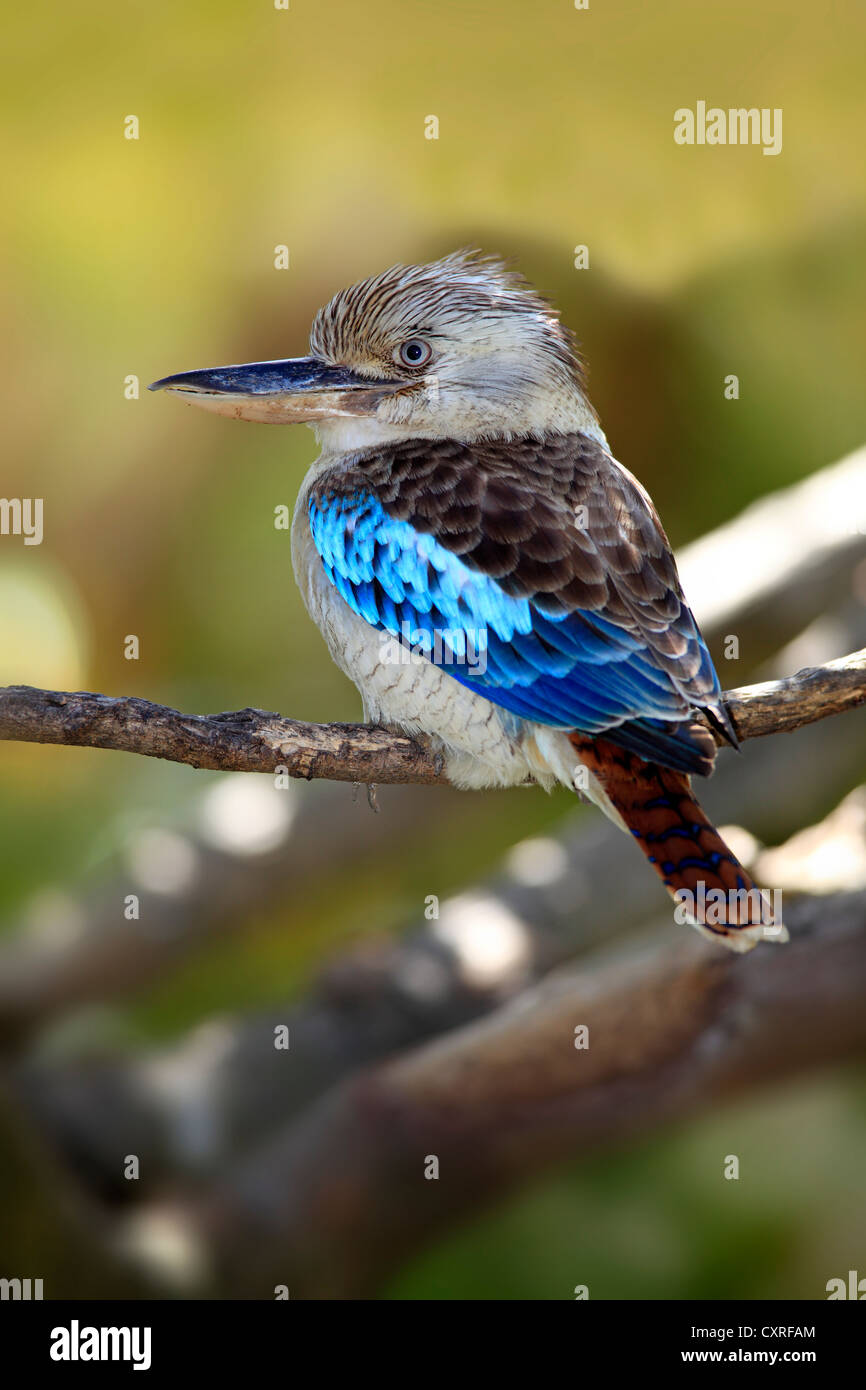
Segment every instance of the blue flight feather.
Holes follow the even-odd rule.
[[[664,737],[664,723],[683,718],[683,697],[637,636],[594,612],[574,611],[563,616],[542,613],[538,600],[507,595],[494,578],[472,568],[430,534],[420,533],[408,522],[390,517],[376,497],[361,490],[345,496],[332,491],[310,501],[309,518],[313,541],[330,579],[353,611],[373,627],[419,647],[464,685],[514,714],[547,725],[596,735],[624,721],[644,721],[650,738]],[[720,687],[705,645],[700,641],[702,663],[719,693]]]

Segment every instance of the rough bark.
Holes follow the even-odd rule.
[[[443,758],[424,738],[414,739],[378,726],[343,724],[319,725],[284,718],[274,713],[250,709],[213,715],[190,715],[134,697],[114,697],[86,692],[55,692],[14,685],[0,690],[0,740],[92,747],[124,751],[209,769],[271,773],[282,765],[292,777],[375,784],[448,782]],[[784,679],[727,691],[725,696],[737,733],[742,740],[793,730],[866,702],[866,648],[820,667],[807,669]]]

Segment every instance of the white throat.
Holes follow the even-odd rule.
[[[511,413],[481,408],[473,412],[440,411],[434,421],[422,416],[412,416],[395,422],[379,415],[330,417],[311,424],[324,454],[331,457],[412,439],[453,439],[468,443],[478,440],[497,438],[541,437],[545,435],[582,433],[595,439],[607,450],[607,440],[595,412],[580,394],[564,393],[539,403],[536,409],[523,403]]]

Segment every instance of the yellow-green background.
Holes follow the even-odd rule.
[[[561,306],[589,358],[591,388],[615,451],[652,489],[675,545],[714,526],[754,497],[829,462],[864,439],[864,68],[866,11],[859,2],[605,3],[398,0],[293,0],[287,12],[259,3],[86,3],[19,6],[6,17],[3,176],[2,495],[45,498],[45,543],[37,549],[0,537],[0,681],[137,694],[195,711],[254,705],[319,720],[357,717],[356,695],[332,666],[294,591],[286,533],[273,530],[273,506],[291,502],[315,444],[309,432],[233,425],[159,396],[125,400],[122,383],[201,366],[303,353],[312,312],[339,287],[394,262],[428,258],[467,243],[505,254]],[[853,1194],[866,1154],[862,1092],[839,1077],[759,1100],[615,1160],[562,1175],[417,1263],[393,1289],[404,1296],[567,1296],[577,1248],[596,1264],[599,1296],[813,1296],[852,1261]],[[414,915],[427,892],[449,893],[489,869],[504,846],[571,811],[568,798],[525,793],[466,798],[466,810],[446,824],[432,801],[428,835],[341,877],[336,844],[333,876],[314,900],[277,907],[244,938],[140,999],[122,1018],[134,1041],[175,1034],[211,1011],[249,1009],[300,988],[324,954],[371,923]],[[83,888],[108,869],[129,819],[178,819],[205,775],[107,753],[5,746],[0,763],[0,908],[11,927],[36,891]],[[696,104],[783,108],[784,152],[674,145],[673,111]],[[747,1181],[722,1183],[715,1155],[731,1151],[735,1134],[749,1155]],[[126,633],[142,640],[137,664],[122,659]],[[740,401],[723,400],[725,374],[740,376]],[[575,244],[589,246],[590,270],[572,269]],[[274,246],[290,246],[290,270],[273,269]],[[124,117],[139,117],[140,140],[124,140]],[[428,114],[439,117],[439,141],[423,138]]]

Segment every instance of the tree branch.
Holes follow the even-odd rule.
[[[51,692],[20,685],[0,689],[0,740],[94,747],[124,751],[214,770],[270,772],[283,765],[291,776],[373,784],[448,783],[443,757],[423,738],[414,739],[379,726],[305,723],[255,709],[211,715],[190,715],[135,697],[116,698],[85,692]],[[724,695],[738,734],[742,740],[791,730],[866,703],[866,653],[866,648],[820,667],[806,669],[786,679],[730,690]]]
[[[292,777],[366,783],[447,783],[442,759],[425,743],[377,726],[353,724],[316,725],[282,717],[276,713],[253,709],[210,715],[190,715],[135,697],[113,697],[85,692],[54,692],[19,686],[0,689],[0,739],[60,745],[85,746],[124,751],[212,770],[272,773],[279,766],[285,766]]]
[[[866,648],[820,666],[805,668],[791,677],[729,690],[724,696],[737,733],[742,740],[795,730],[829,716],[839,714],[866,703]]]

